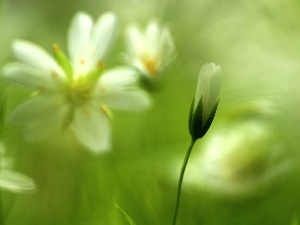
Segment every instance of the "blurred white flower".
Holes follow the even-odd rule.
[[[24,175],[17,172],[11,170],[12,164],[12,159],[7,157],[5,157],[5,148],[2,142],[0,142],[0,189],[6,190],[17,193],[30,192],[36,189],[36,187],[34,181],[30,178]]]
[[[190,164],[190,169],[187,174],[186,181],[190,183],[199,185],[210,191],[233,196],[239,196],[253,193],[271,183],[272,180],[280,174],[287,170],[290,165],[289,162],[282,160],[284,159],[282,149],[279,144],[275,141],[272,131],[267,125],[257,121],[250,120],[246,122],[237,124],[231,127],[227,127],[222,129],[211,137],[206,144],[198,153]]]
[[[174,60],[175,54],[175,48],[173,40],[170,34],[169,29],[165,26],[160,25],[157,20],[151,20],[147,25],[146,29],[142,32],[136,25],[129,25],[126,32],[127,53],[125,56],[125,60],[131,65],[140,71],[144,75],[148,78],[156,78],[163,69],[167,66]]]
[[[222,82],[223,74],[221,67],[214,64],[214,63],[210,63],[202,66],[199,76],[195,95],[191,106],[189,120],[189,130],[191,135],[193,139],[197,139],[203,137],[209,128],[214,118],[217,108],[219,102],[221,86]]]
[[[110,107],[128,110],[142,110],[149,106],[150,100],[147,94],[136,85],[137,75],[133,69],[123,66],[103,71],[103,60],[114,38],[117,22],[116,16],[112,13],[106,13],[99,17],[95,24],[87,14],[78,13],[73,20],[69,32],[68,40],[69,60],[58,46],[54,46],[55,59],[40,47],[26,41],[19,40],[14,42],[12,48],[16,57],[20,62],[11,63],[4,68],[4,77],[11,82],[29,89],[35,91],[36,95],[18,107],[11,116],[11,121],[20,124],[24,130],[25,137],[30,140],[43,138],[56,128],[66,129],[72,127],[76,136],[81,143],[96,153],[110,149],[110,123],[109,119]]]

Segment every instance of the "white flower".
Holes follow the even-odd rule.
[[[145,31],[141,31],[137,26],[133,25],[129,25],[127,29],[126,36],[127,45],[128,51],[126,57],[126,61],[131,65],[136,68],[144,75],[149,78],[153,78],[157,76],[166,66],[168,66],[175,56],[175,49],[173,41],[168,28],[165,26],[161,26],[157,20],[151,20],[146,27]]]
[[[223,74],[221,67],[214,64],[214,63],[210,63],[202,66],[198,79],[196,91],[191,107],[190,111],[189,124],[189,130],[192,137],[196,139],[203,137],[209,128],[214,118],[218,104],[220,96],[220,91],[222,82]]]
[[[0,189],[7,190],[13,192],[19,193],[35,191],[36,187],[33,180],[30,178],[20,173],[14,171],[4,170],[2,171],[0,171]]]
[[[289,160],[284,160],[282,148],[276,140],[276,136],[272,131],[271,127],[261,121],[249,120],[224,128],[215,133],[207,142],[203,149],[199,149],[190,165],[190,169],[187,174],[187,183],[199,185],[210,191],[226,195],[237,196],[243,196],[256,193],[256,191],[267,186],[273,180],[289,168],[290,164]]]
[[[1,163],[0,170],[0,189],[7,190],[13,192],[19,193],[28,192],[35,190],[36,188],[34,181],[30,178],[20,173],[11,170],[12,164],[12,159],[4,156],[5,150],[4,146],[2,142],[0,142],[0,165]]]
[[[22,125],[26,137],[30,140],[44,137],[56,128],[66,129],[70,127],[74,128],[75,135],[81,143],[96,153],[110,149],[110,123],[109,119],[110,107],[128,110],[142,110],[149,106],[150,102],[148,95],[136,86],[137,76],[133,69],[123,66],[103,71],[103,59],[114,38],[117,21],[116,16],[112,13],[107,13],[99,17],[95,24],[87,14],[77,13],[71,25],[68,38],[69,60],[58,46],[54,46],[55,59],[40,47],[26,41],[19,40],[14,42],[12,47],[15,55],[20,62],[11,63],[4,68],[4,77],[11,82],[37,92],[36,96],[19,106],[11,116],[11,120]]]

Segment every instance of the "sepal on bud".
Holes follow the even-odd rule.
[[[210,127],[214,118],[218,106],[219,100],[217,103],[215,107],[212,111],[210,115],[206,121],[202,121],[202,115],[203,109],[202,98],[201,98],[194,113],[194,105],[195,104],[194,99],[191,105],[189,117],[189,132],[193,139],[196,140],[203,137],[206,133]]]

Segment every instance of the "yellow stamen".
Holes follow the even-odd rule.
[[[103,61],[99,61],[97,64],[98,69],[100,70],[104,69],[105,65]]]
[[[58,52],[62,50],[61,49],[57,44],[53,44],[52,49],[53,47],[54,52]]]
[[[92,99],[93,85],[89,84],[86,79],[79,79],[75,81],[74,81],[71,83],[67,83],[67,84],[64,91],[65,91],[66,99],[75,105],[81,105],[91,100]]]
[[[55,71],[54,70],[51,74],[51,77],[54,79],[58,77],[58,73]]]
[[[102,112],[108,116],[108,118],[113,119],[113,115],[111,111],[108,106],[107,106],[103,104],[101,104],[100,107],[101,112]]]
[[[141,58],[147,70],[151,75],[156,76],[158,71],[157,70],[157,59],[154,57],[152,57],[148,55],[145,54],[141,56]]]

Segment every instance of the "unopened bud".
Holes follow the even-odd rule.
[[[201,138],[205,135],[209,128],[214,118],[217,108],[219,102],[221,85],[222,81],[223,74],[220,66],[218,66],[213,63],[203,65],[198,78],[198,82],[196,92],[193,101],[191,105],[189,119],[189,130],[190,134],[194,140]]]

